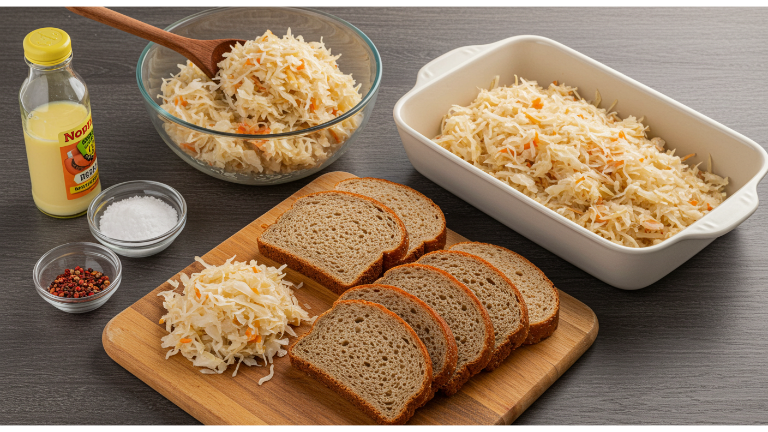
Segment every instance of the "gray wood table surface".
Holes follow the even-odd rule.
[[[146,42],[58,8],[5,9],[0,30],[0,128],[2,132],[3,166],[0,184],[0,286],[4,295],[0,303],[0,423],[129,424],[185,424],[197,421],[111,360],[102,348],[101,331],[110,319],[190,263],[317,176],[275,187],[250,187],[222,182],[193,169],[167,149],[148,119],[135,80],[135,63]],[[413,86],[419,68],[443,53],[460,46],[489,43],[515,35],[534,34],[552,38],[643,83],[759,142],[768,144],[768,43],[768,9],[449,9],[439,8],[393,9],[328,8],[329,12],[356,25],[375,42],[384,61],[384,74],[375,111],[359,142],[326,171],[343,170],[362,176],[380,177],[412,186],[434,200],[445,212],[449,228],[471,239],[497,243],[525,255],[552,279],[556,286],[592,307],[600,322],[600,332],[594,345],[516,421],[520,424],[624,423],[768,423],[768,211],[765,205],[737,229],[719,239],[668,276],[645,290],[629,292],[612,288],[509,229],[420,175],[410,164],[400,142],[392,116],[393,104]],[[63,313],[44,302],[34,291],[30,273],[37,259],[52,247],[72,241],[93,241],[85,219],[55,220],[40,213],[32,202],[17,96],[26,72],[21,42],[28,31],[47,26],[63,27],[73,38],[74,66],[90,87],[103,187],[134,179],[149,179],[170,184],[183,194],[189,206],[188,225],[172,246],[157,256],[141,259],[123,258],[123,282],[114,296],[100,309],[80,316]],[[199,10],[187,8],[123,8],[117,10],[161,28]],[[768,183],[759,186],[759,197],[768,199]]]

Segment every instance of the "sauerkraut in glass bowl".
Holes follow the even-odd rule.
[[[161,137],[178,156],[197,169],[217,178],[242,184],[263,185],[284,183],[306,177],[328,166],[344,153],[360,134],[372,112],[381,79],[381,61],[375,46],[362,32],[343,20],[318,11],[284,8],[222,8],[198,13],[169,26],[166,30],[187,37],[199,39],[239,38],[249,40],[244,46],[238,45],[224,61],[220,78],[212,81],[179,54],[153,43],[147,46],[140,57],[137,68],[137,78],[150,118]]]

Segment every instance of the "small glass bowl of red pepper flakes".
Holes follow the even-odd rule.
[[[119,286],[121,279],[122,266],[116,254],[106,247],[94,243],[80,242],[65,244],[52,249],[39,259],[33,270],[33,277],[38,294],[49,303],[63,311],[71,313],[81,313],[93,310],[101,306],[112,296]]]
[[[92,296],[108,288],[111,283],[108,276],[98,271],[91,268],[84,268],[77,266],[72,269],[65,269],[64,273],[58,275],[54,281],[48,287],[49,293],[55,296],[67,298],[83,298]]]

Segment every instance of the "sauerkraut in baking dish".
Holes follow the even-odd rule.
[[[340,71],[336,62],[340,55],[332,55],[322,42],[305,42],[301,36],[294,37],[289,30],[282,38],[268,31],[258,38],[234,46],[219,65],[220,70],[212,80],[190,61],[180,66],[179,74],[164,80],[161,88],[162,108],[175,117],[198,126],[215,131],[251,135],[277,134],[305,129],[328,122],[355,107],[362,99],[359,86],[351,76]],[[282,173],[314,167],[328,159],[352,134],[362,121],[362,112],[330,127],[307,134],[276,139],[238,139],[201,133],[167,120],[164,125],[166,132],[182,150],[202,162],[225,171],[244,175]]]
[[[647,138],[648,127],[631,115],[623,120],[610,108],[602,110],[599,92],[591,103],[580,97],[576,88],[554,82],[544,89],[535,82],[516,78],[515,86],[497,87],[498,76],[489,90],[482,90],[469,106],[453,106],[442,120],[441,132],[433,141],[470,163],[575,223],[615,243],[630,247],[645,247],[657,244],[675,235],[711,211],[724,201],[728,180],[711,172],[711,162],[706,171],[684,162],[694,154],[678,157],[673,150],[666,150],[663,138]]]
[[[166,291],[157,295],[164,297],[163,307],[167,310],[160,320],[169,334],[161,338],[161,347],[170,349],[167,353],[167,358],[180,352],[204,373],[223,373],[229,365],[237,363],[233,373],[235,377],[241,362],[249,366],[270,365],[270,372],[259,381],[259,386],[273,376],[273,358],[287,355],[288,336],[297,336],[291,326],[298,326],[305,322],[313,322],[316,317],[312,317],[300,306],[292,291],[293,284],[284,280],[283,266],[279,268],[269,267],[252,260],[248,263],[235,261],[233,256],[220,266],[208,265],[200,257],[194,258],[204,266],[203,270],[189,276],[181,274],[182,292]],[[179,281],[168,280],[175,289],[179,287]]]

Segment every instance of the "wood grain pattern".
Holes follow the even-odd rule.
[[[167,281],[108,322],[103,332],[102,341],[105,349],[111,358],[204,424],[368,424],[370,420],[351,404],[319,383],[291,366],[287,357],[275,359],[274,378],[260,387],[257,381],[269,371],[266,367],[241,367],[236,378],[231,377],[232,367],[220,375],[204,375],[180,354],[165,360],[165,349],[160,348],[160,338],[168,333],[157,321],[165,312],[159,292],[174,289]],[[560,327],[551,337],[538,344],[517,349],[495,372],[476,375],[453,397],[438,396],[416,412],[409,424],[510,424],[592,345],[598,333],[598,319],[587,306],[561,291]],[[337,182],[355,176],[344,172],[332,172],[321,176],[263,215],[202,257],[208,263],[216,265],[235,255],[239,261],[255,259],[268,265],[281,265],[259,255],[255,239],[300,197],[315,192],[332,189]],[[300,304],[308,307],[312,315],[320,314],[331,307],[336,295],[314,281],[290,269],[286,269],[288,280],[304,286],[294,292]],[[195,262],[173,277],[176,281],[181,273],[189,274],[201,270],[202,266]],[[447,246],[467,239],[449,230]],[[309,330],[310,326],[305,324],[296,330],[299,335]]]

